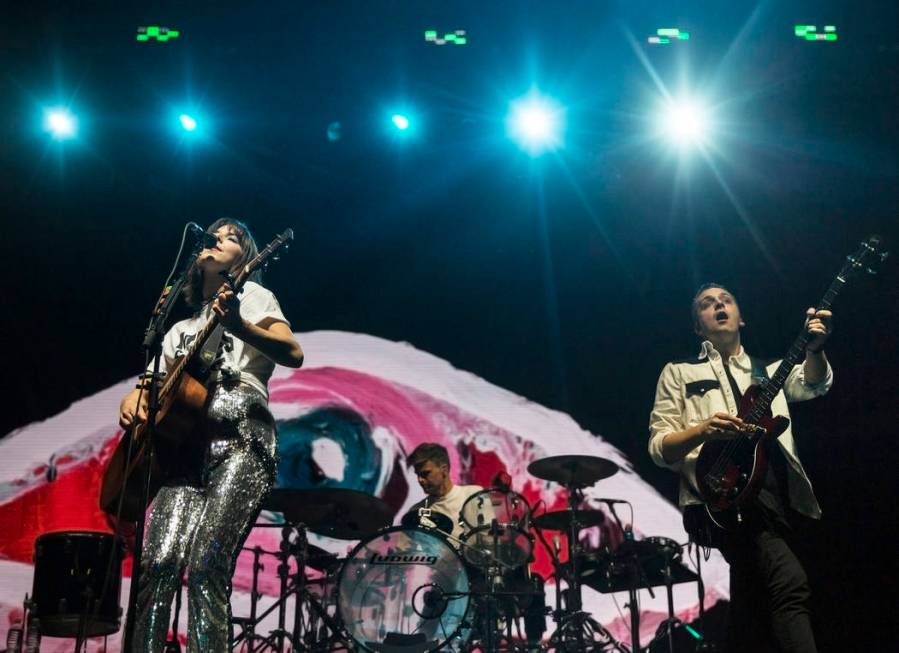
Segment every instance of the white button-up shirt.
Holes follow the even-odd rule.
[[[657,386],[655,401],[650,420],[649,453],[656,464],[679,472],[681,477],[679,500],[681,507],[702,502],[699,496],[695,475],[695,466],[702,444],[688,453],[684,459],[673,464],[667,463],[662,454],[662,442],[668,434],[690,428],[719,412],[736,415],[738,411],[737,401],[726,374],[722,358],[709,341],[704,341],[698,358],[666,364],[662,371]],[[810,517],[819,518],[821,511],[806,473],[799,459],[790,426],[777,439],[788,465],[788,483],[789,501],[794,510]],[[772,414],[789,417],[788,402],[803,401],[825,394],[831,387],[833,380],[832,370],[828,362],[825,378],[817,384],[805,383],[803,364],[794,366],[786,380],[783,389],[771,403]],[[752,378],[752,361],[741,346],[738,354],[731,357],[727,363],[740,391],[744,393],[750,384],[758,384],[761,380]],[[780,362],[776,361],[765,366],[769,376],[773,375]]]

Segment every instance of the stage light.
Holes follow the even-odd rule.
[[[838,40],[837,30],[835,25],[825,25],[823,32],[818,32],[816,25],[794,25],[794,33],[798,38],[809,41],[834,41]]]
[[[77,120],[66,108],[55,108],[46,111],[44,122],[45,129],[57,140],[64,140],[73,138],[77,132]]]
[[[668,101],[662,108],[658,121],[660,133],[677,146],[701,145],[708,137],[711,127],[708,110],[701,103],[693,99],[682,99]]]
[[[404,115],[400,114],[394,114],[391,118],[392,123],[398,130],[403,131],[407,130],[410,126],[410,122],[409,118]]]
[[[690,39],[690,33],[686,31],[682,31],[678,28],[660,28],[656,30],[656,35],[647,37],[648,44],[661,45],[665,45],[679,41],[685,41]]]
[[[507,134],[532,156],[537,156],[547,150],[552,150],[561,146],[565,123],[565,111],[556,101],[532,91],[527,95],[512,102],[506,123]]]
[[[187,131],[192,132],[197,129],[197,121],[191,116],[187,114],[182,114],[179,116],[179,120],[183,129]]]
[[[139,42],[147,42],[152,39],[162,43],[172,39],[180,37],[180,31],[171,29],[167,27],[153,26],[140,26],[137,30],[136,40]]]
[[[444,32],[441,37],[438,31],[429,29],[424,32],[425,41],[440,46],[448,44],[452,44],[458,46],[467,44],[466,30],[462,29],[456,30],[452,32]]]

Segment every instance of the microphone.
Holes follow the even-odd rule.
[[[510,491],[512,480],[510,475],[504,471],[499,471],[494,476],[491,482],[493,487],[505,491]]]
[[[216,236],[209,233],[200,226],[194,222],[189,222],[187,225],[192,235],[199,241],[203,243],[204,248],[212,248],[217,244],[218,240]]]

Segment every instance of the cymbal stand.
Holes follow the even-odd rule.
[[[582,527],[577,518],[579,505],[583,500],[583,487],[573,483],[565,484],[568,496],[569,509],[572,516],[567,534],[568,544],[568,566],[559,563],[556,567],[556,609],[554,616],[557,627],[550,639],[550,647],[560,651],[605,651],[612,650],[624,653],[630,653],[615,637],[589,614],[583,610],[579,563],[582,553],[582,548],[579,541],[579,534]],[[564,575],[566,577],[565,606],[562,608],[562,594],[558,586]]]

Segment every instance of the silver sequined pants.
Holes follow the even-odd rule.
[[[163,650],[169,626],[171,605],[185,569],[187,573],[188,653],[224,653],[229,651],[231,578],[240,548],[258,511],[260,502],[274,483],[277,464],[276,430],[264,398],[257,390],[245,385],[215,387],[208,411],[206,429],[208,441],[199,481],[164,486],[154,500],[146,526],[134,638],[135,653],[157,653]]]

